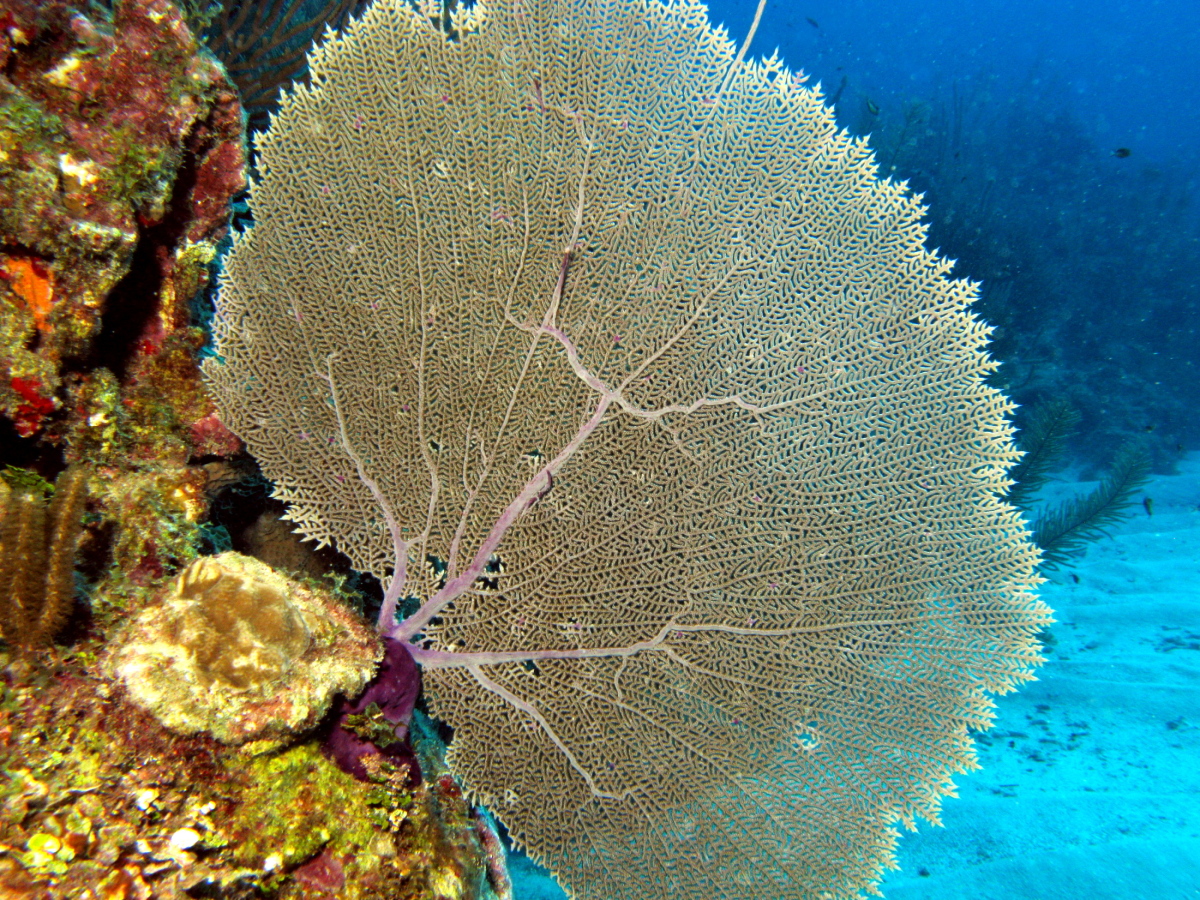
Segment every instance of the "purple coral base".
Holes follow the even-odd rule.
[[[363,759],[372,756],[384,756],[395,762],[408,765],[410,776],[415,782],[421,780],[420,768],[407,737],[407,730],[420,689],[420,671],[405,642],[384,637],[384,656],[378,672],[360,695],[354,700],[340,699],[335,707],[333,727],[323,744],[324,753],[344,771],[361,780],[370,780]],[[395,726],[396,741],[384,747],[364,739],[345,726],[347,716],[362,714],[372,702],[378,706],[386,720]]]

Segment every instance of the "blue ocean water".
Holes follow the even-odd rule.
[[[899,870],[881,885],[886,897],[910,900],[1129,900],[1200,897],[1200,389],[1200,102],[1200,4],[1194,0],[1006,2],[1002,0],[840,0],[836,2],[769,2],[750,55],[779,53],[791,70],[804,70],[835,104],[840,126],[871,139],[883,175],[907,181],[929,203],[930,243],[958,263],[954,274],[983,283],[977,312],[995,326],[993,353],[1003,364],[995,382],[1019,403],[1018,427],[1038,405],[1063,401],[1079,414],[1059,481],[1046,492],[1070,496],[1104,474],[1120,448],[1138,447],[1150,457],[1154,475],[1136,494],[1130,516],[1070,564],[1050,573],[1043,595],[1058,614],[1045,639],[1048,661],[1034,685],[999,700],[996,728],[978,739],[982,771],[957,778],[960,796],[944,803],[944,829],[925,825],[900,839]],[[564,895],[519,855],[513,861],[517,900],[546,900]],[[712,0],[710,14],[740,42],[755,12],[753,0]]]

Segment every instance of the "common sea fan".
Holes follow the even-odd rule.
[[[893,855],[895,820],[934,819],[953,774],[976,766],[968,730],[989,727],[992,693],[1013,689],[1039,661],[1034,636],[1049,614],[1033,595],[1035,554],[1019,518],[999,497],[1014,457],[1005,398],[984,384],[986,326],[966,312],[977,291],[923,246],[922,205],[900,184],[880,180],[867,145],[838,132],[818,93],[776,59],[747,63],[694,0],[511,0],[458,13],[449,37],[433,25],[435,7],[383,0],[312,54],[311,85],[294,88],[261,141],[261,176],[251,191],[256,226],[237,238],[222,283],[216,329],[220,358],[205,366],[224,421],[247,441],[305,535],[337,546],[388,585],[379,626],[422,665],[430,709],[455,728],[449,761],[463,781],[578,898],[849,897],[870,886]],[[397,623],[401,599],[417,598],[420,611]]]

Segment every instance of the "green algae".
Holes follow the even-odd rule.
[[[373,859],[378,862],[381,836],[389,832],[389,808],[394,802],[387,792],[364,784],[327,761],[315,746],[306,743],[268,756],[244,757],[231,763],[231,769],[244,777],[248,785],[226,829],[237,839],[231,856],[238,864],[263,870],[292,868],[327,849],[337,857],[352,856],[358,868],[370,867]]]
[[[29,469],[8,465],[0,473],[0,479],[7,483],[12,488],[38,493],[45,497],[53,496],[54,490],[54,485],[38,474]]]

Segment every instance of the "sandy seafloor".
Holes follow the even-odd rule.
[[[942,828],[925,825],[901,838],[898,872],[889,873],[882,886],[886,900],[1175,900],[1200,897],[1200,451],[1184,456],[1175,475],[1153,477],[1138,496],[1152,498],[1152,514],[1139,505],[1130,519],[1110,530],[1111,537],[1094,542],[1074,565],[1051,573],[1041,595],[1056,610],[1049,659],[1036,680],[1017,693],[997,698],[996,727],[976,740],[983,770],[956,778],[959,796],[944,801]],[[514,900],[558,900],[564,896],[554,883],[517,856],[513,860]],[[1047,492],[1054,497],[1095,486],[1079,483]]]

